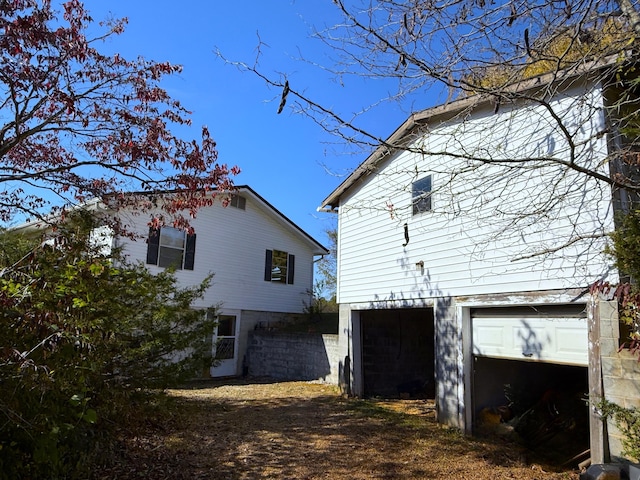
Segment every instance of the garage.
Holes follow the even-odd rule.
[[[435,385],[434,364],[434,317],[432,308],[410,308],[406,309],[370,310],[360,312],[361,330],[363,390],[364,397],[399,398],[434,398]]]
[[[589,444],[588,410],[586,400],[588,393],[588,332],[585,305],[562,305],[509,308],[476,308],[471,310],[471,320],[473,367],[472,385],[473,423],[475,433],[494,433],[515,434],[532,449],[550,452],[561,457],[569,457],[587,449]]]

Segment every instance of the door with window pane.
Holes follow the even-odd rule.
[[[217,317],[217,324],[214,331],[213,346],[213,354],[215,361],[214,365],[211,369],[211,377],[235,376],[237,374],[238,354],[238,341],[239,323],[240,317],[239,313],[230,314],[225,312]]]

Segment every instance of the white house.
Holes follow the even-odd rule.
[[[598,280],[619,280],[603,252],[606,232],[613,230],[613,205],[622,199],[605,184],[571,166],[608,176],[610,163],[604,161],[614,145],[608,106],[611,101],[598,77],[585,74],[565,77],[561,82],[534,81],[513,91],[513,97],[499,104],[487,97],[469,97],[413,114],[340,185],[321,203],[320,210],[338,212],[338,302],[340,306],[340,349],[344,387],[357,396],[396,395],[409,386],[422,385],[436,399],[438,420],[472,432],[483,409],[508,404],[505,389],[526,387],[536,398],[571,385],[585,394],[589,391],[588,321],[589,285]]]
[[[137,226],[137,234],[147,237],[147,241],[133,241],[126,238],[118,239],[128,257],[133,260],[143,260],[152,272],[174,264],[177,268],[176,276],[185,285],[200,283],[210,272],[214,274],[212,285],[195,308],[218,306],[218,323],[214,337],[219,364],[211,368],[211,376],[234,376],[242,373],[248,332],[254,329],[291,321],[303,313],[304,305],[309,303],[313,285],[314,258],[328,253],[327,249],[299,227],[248,186],[239,186],[227,208],[217,201],[210,207],[202,208],[190,223],[195,232],[193,236],[169,226],[156,230],[148,228],[147,218],[129,217]]]
[[[309,302],[313,286],[314,258],[328,253],[326,248],[304,231],[248,186],[238,186],[226,208],[217,199],[211,206],[201,208],[190,222],[194,234],[168,226],[155,229],[148,227],[151,216],[157,212],[133,213],[122,210],[117,213],[127,230],[135,239],[126,236],[112,237],[110,228],[102,227],[95,230],[95,241],[102,243],[107,250],[116,245],[123,248],[124,255],[132,262],[142,261],[152,273],[175,266],[175,275],[182,286],[199,285],[209,274],[213,274],[212,285],[194,307],[203,309],[216,308],[218,322],[213,340],[218,365],[210,368],[210,376],[235,376],[243,373],[243,360],[246,350],[248,332],[256,328],[265,328],[300,318]],[[34,224],[24,224],[30,229]]]

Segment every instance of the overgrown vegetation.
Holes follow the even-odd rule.
[[[305,311],[310,314],[333,313],[338,312],[337,295],[337,226],[334,226],[325,230],[325,233],[329,254],[322,257],[316,264],[316,280],[314,286],[313,297],[311,305],[305,305]]]
[[[632,279],[640,278],[640,210],[633,210],[627,214],[620,216],[616,230],[610,235],[612,242],[608,250],[609,254],[613,256],[616,266],[622,274]],[[616,285],[612,295],[619,300],[619,321],[628,328],[627,346],[632,350],[636,351],[640,345],[640,289],[635,282],[629,281]]]
[[[577,62],[595,61],[604,62],[610,56],[619,55],[622,59],[624,50],[634,43],[635,39],[633,31],[621,17],[613,16],[604,20],[600,19],[593,24],[564,25],[551,32],[536,39],[529,39],[529,33],[524,33],[524,45],[528,56],[518,62],[490,62],[490,66],[480,65],[471,69],[471,74],[464,77],[465,93],[469,95],[507,88],[515,83],[549,73],[558,72],[564,69],[574,67]]]
[[[636,460],[640,459],[640,411],[635,408],[625,408],[603,399],[598,405],[603,418],[613,420],[617,428],[619,429],[623,436],[622,444],[623,448],[622,454],[628,457]]]
[[[117,249],[107,257],[92,239],[93,219],[87,214],[78,214],[45,238],[40,234],[30,239],[9,231],[0,234],[0,316],[0,478],[87,478],[86,468],[98,448],[105,446],[110,433],[134,414],[135,405],[162,389],[192,377],[210,362],[210,341],[214,321],[191,306],[209,286],[210,277],[196,287],[180,288],[171,270],[153,276],[142,264],[129,264]]]
[[[626,281],[614,286],[609,287],[620,304],[618,310],[620,323],[623,328],[621,349],[627,347],[633,355],[640,357],[640,289],[635,280],[640,278],[640,210],[635,209],[619,217],[616,229],[611,235],[612,244],[607,252],[613,256],[616,266],[622,274],[628,277]],[[627,408],[603,399],[598,404],[603,419],[612,420],[623,436],[623,449],[622,454],[629,458],[640,459],[640,412],[635,408]]]

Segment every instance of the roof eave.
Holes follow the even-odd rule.
[[[270,211],[274,214],[274,216],[284,222],[288,227],[292,228],[295,232],[303,237],[310,244],[313,255],[326,255],[330,253],[328,249],[321,244],[310,235],[271,204],[248,185],[241,185],[236,187],[238,191],[248,193],[257,201],[261,203]]]
[[[426,123],[437,117],[444,116],[449,116],[462,111],[484,105],[492,101],[496,97],[486,94],[480,94],[463,98],[414,113],[401,124],[384,143],[378,147],[321,203],[317,210],[327,212],[336,212],[339,206],[340,198],[359,181],[376,170],[376,166],[388,155],[401,148],[400,142],[418,125]],[[608,58],[586,62],[574,70],[563,75],[553,72],[521,81],[507,88],[507,93],[516,93],[528,91],[546,85],[567,80],[594,72],[619,62],[620,55],[613,55]]]
[[[367,159],[363,162],[325,199],[317,209],[318,211],[333,212],[338,208],[340,197],[358,181],[374,172],[378,163],[398,148],[397,143],[409,132],[413,129],[416,123],[415,119],[417,114],[413,114],[403,122],[381,146],[377,147]]]

